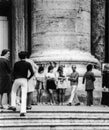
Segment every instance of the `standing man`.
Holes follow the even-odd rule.
[[[93,68],[92,64],[88,64],[90,65],[87,65],[87,72],[84,74],[83,79],[83,85],[85,82],[85,89],[87,93],[87,106],[89,106],[93,105],[93,95],[94,85],[95,77],[93,71],[92,73],[92,68]],[[85,81],[86,79],[86,83]]]
[[[3,109],[2,100],[4,92],[5,93],[7,93],[8,104],[10,104],[10,99],[11,85],[11,71],[9,59],[10,55],[10,51],[8,49],[4,49],[1,54],[0,61],[0,109]]]
[[[71,106],[73,101],[74,101],[74,98],[76,98],[76,102],[78,102],[74,105],[80,105],[78,98],[76,93],[78,85],[79,74],[76,70],[76,66],[74,64],[72,67],[72,72],[69,77],[68,80],[70,81],[71,89],[71,94],[70,98],[68,102],[69,102],[68,105]]]
[[[11,107],[7,108],[10,110],[16,111],[16,94],[17,90],[21,85],[21,105],[20,116],[25,116],[26,110],[27,93],[27,80],[31,78],[34,74],[32,67],[30,63],[25,61],[26,56],[26,52],[25,51],[21,51],[18,55],[19,55],[20,61],[19,61],[14,64],[13,75],[13,76],[15,80],[12,87],[11,98]],[[28,78],[28,71],[30,71],[30,75]]]

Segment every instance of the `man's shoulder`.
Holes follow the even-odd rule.
[[[78,75],[80,74],[76,71],[74,73],[73,71],[70,75],[70,76],[74,75],[72,76],[77,75]]]
[[[31,63],[27,61],[26,60],[24,64],[29,65],[27,66],[31,66]]]
[[[87,73],[91,75],[95,74],[91,71],[87,72]]]
[[[91,71],[89,71],[84,74],[86,75],[93,75],[95,74]]]
[[[78,71],[74,72],[78,75],[79,75],[79,72]]]
[[[72,73],[75,75],[78,75],[79,77],[79,73],[76,71]]]
[[[94,76],[94,74],[91,70],[90,74],[93,76]]]
[[[20,64],[31,65],[29,62],[22,60],[23,61],[18,61],[14,63],[16,64]]]
[[[2,57],[0,57],[0,61],[8,62],[8,60],[6,58]]]

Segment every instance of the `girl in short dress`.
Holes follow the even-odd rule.
[[[67,86],[66,82],[66,78],[64,74],[63,73],[63,67],[61,66],[59,66],[58,71],[58,83],[57,87],[58,91],[58,101],[60,105],[63,105],[65,97],[65,91]]]
[[[56,77],[54,73],[53,72],[53,66],[50,65],[48,68],[48,73],[46,75],[46,88],[50,97],[50,104],[55,104],[54,96],[53,93],[54,95],[54,90],[56,90]]]
[[[41,98],[42,92],[45,88],[45,80],[44,67],[42,66],[40,66],[38,70],[38,72],[36,76],[37,82],[36,88],[37,90],[37,103],[41,103]]]

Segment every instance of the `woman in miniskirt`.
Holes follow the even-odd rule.
[[[50,97],[49,96],[50,100],[50,104],[52,104],[50,105],[55,104],[54,94],[54,90],[56,90],[56,77],[54,73],[53,72],[53,66],[49,66],[48,69],[48,73],[46,75],[46,88]]]

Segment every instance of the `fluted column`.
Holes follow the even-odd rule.
[[[12,54],[13,63],[18,60],[18,52],[22,50],[22,51],[25,50],[26,50],[26,45],[27,47],[26,42],[26,35],[25,31],[26,32],[25,17],[25,0],[12,0],[12,4],[11,2],[12,6],[12,50],[13,56]]]
[[[94,54],[96,58],[100,60],[98,61],[104,62],[105,58],[105,31],[107,28],[107,26],[105,30],[105,19],[107,19],[107,16],[105,14],[105,6],[106,0],[91,0],[91,6],[92,4],[91,10],[92,8],[91,12],[92,16],[91,14],[91,25],[92,29],[90,30],[92,30],[91,37],[92,44],[91,46],[93,56]]]

